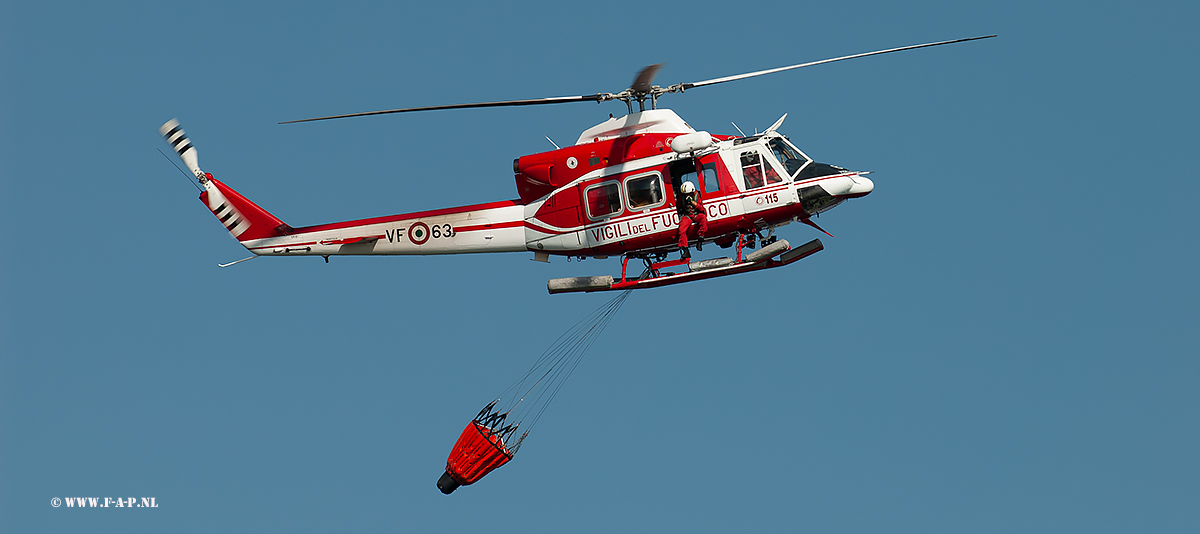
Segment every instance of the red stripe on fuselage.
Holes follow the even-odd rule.
[[[316,232],[354,227],[359,226],[392,222],[419,218],[440,216],[475,211],[521,205],[518,201],[510,200],[433,210],[349,221],[325,224],[293,229],[293,234]]]
[[[535,224],[526,220],[524,223],[524,227],[549,235],[560,235],[568,233],[573,233],[578,230],[569,230],[565,231],[553,230],[543,226]]]
[[[517,220],[519,221],[510,221],[498,223],[492,223],[483,225],[456,227],[454,229],[454,233],[484,230],[505,228],[520,227],[524,225],[524,221]]]

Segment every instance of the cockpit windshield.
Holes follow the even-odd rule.
[[[770,140],[768,145],[778,161],[783,163],[788,174],[794,177],[801,168],[810,161],[806,156],[795,149],[781,139],[776,138]]]

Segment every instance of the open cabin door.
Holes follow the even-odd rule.
[[[700,193],[701,201],[706,208],[710,226],[716,221],[740,213],[741,209],[731,209],[729,198],[736,199],[737,189],[729,175],[718,171],[718,167],[722,165],[719,154],[710,154],[699,158],[684,158],[671,164],[669,168],[673,192],[672,205],[678,196],[683,182],[692,182]],[[697,172],[698,165],[702,172]]]

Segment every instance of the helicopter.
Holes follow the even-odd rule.
[[[652,83],[662,63],[642,68],[629,89],[612,93],[390,109],[288,121],[284,124],[420,111],[587,102],[622,101],[628,113],[585,129],[573,145],[517,158],[512,163],[518,199],[301,227],[290,226],[199,167],[197,151],[175,118],[158,130],[203,187],[200,198],[234,238],[254,255],[218,266],[225,267],[259,257],[312,256],[359,255],[418,255],[532,251],[534,261],[547,262],[551,256],[603,259],[621,257],[621,277],[609,275],[552,279],[546,284],[550,294],[649,288],[785,266],[824,249],[818,238],[795,248],[774,234],[777,228],[797,221],[830,235],[811,219],[847,201],[870,194],[875,186],[865,173],[814,161],[778,131],[787,114],[759,134],[723,135],[694,129],[672,110],[657,107],[660,96],[795,69],[863,57],[993,38],[989,35],[892,48],[664,87]],[[706,215],[707,229],[692,224],[679,236],[681,191],[696,191],[695,207]],[[736,247],[733,256],[692,261],[689,240],[701,251],[705,241],[722,248]],[[639,260],[645,267],[640,275],[632,276],[628,263]]]

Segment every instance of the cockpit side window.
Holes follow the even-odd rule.
[[[781,183],[784,181],[776,171],[773,164],[769,160],[769,158],[763,157],[763,166],[766,179],[766,183],[771,184]]]
[[[763,187],[766,184],[772,184],[783,183],[783,179],[774,168],[769,159],[765,157],[757,151],[748,151],[740,153],[743,175],[747,190],[751,190]]]
[[[807,157],[790,146],[781,139],[776,138],[770,140],[768,145],[778,161],[783,164],[789,176],[795,177],[797,172],[802,168],[810,161]]]
[[[740,157],[743,177],[746,189],[751,190],[760,188],[764,186],[764,182],[761,158],[758,152],[754,151],[741,152]]]

